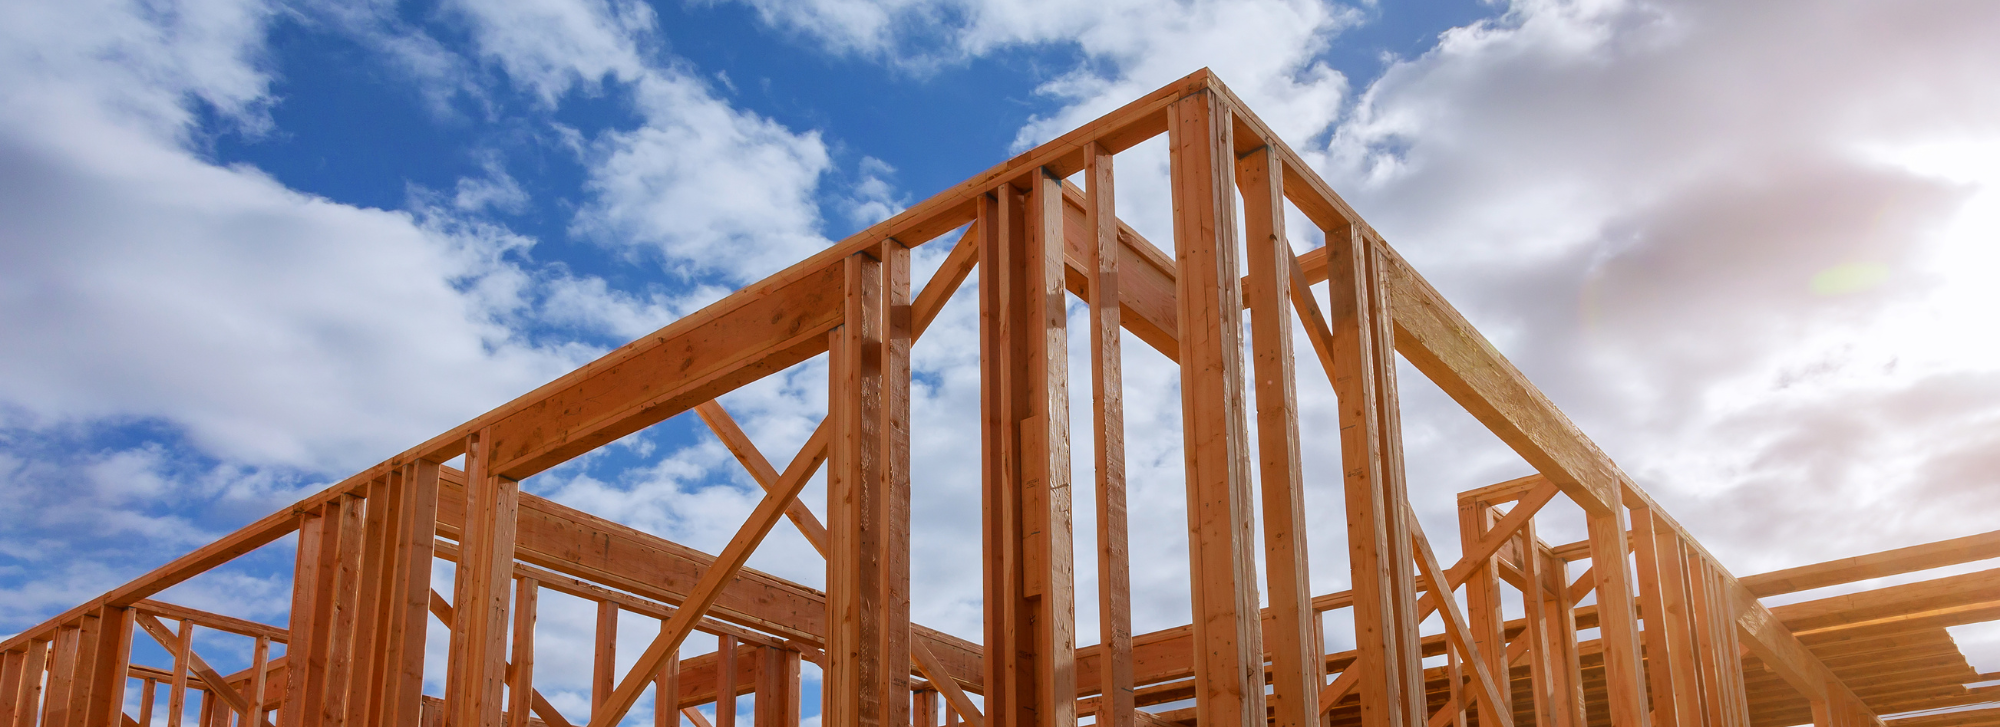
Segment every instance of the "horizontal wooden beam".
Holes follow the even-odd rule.
[[[840,323],[843,279],[840,269],[831,267],[780,285],[752,285],[758,295],[730,300],[735,303],[704,317],[701,326],[670,327],[629,345],[632,350],[609,365],[593,363],[580,370],[588,374],[494,422],[490,429],[495,474],[518,481],[695,407],[743,385],[798,364],[826,350],[827,332]]]
[[[288,631],[283,628],[222,615],[174,604],[151,600],[145,600],[133,605],[139,612],[153,614],[179,620],[187,620],[207,628],[254,638],[265,637],[276,643],[287,643]]]
[[[516,538],[518,561],[671,605],[681,604],[712,560],[713,556],[524,492],[520,497]],[[825,645],[825,593],[746,567],[726,587],[708,613],[716,619],[787,638],[821,650]],[[913,626],[913,637],[924,639],[931,651],[967,691],[981,692],[982,664],[978,645],[920,626]],[[441,468],[438,534],[456,539],[463,517],[463,474],[455,469]]]
[[[2000,557],[2000,530],[1969,536],[1790,568],[1740,578],[1740,582],[1759,598],[1861,581]]]
[[[1460,492],[1457,497],[1459,502],[1483,502],[1490,505],[1498,505],[1516,501],[1536,491],[1547,478],[1537,473],[1479,488]]]
[[[670,617],[674,609],[670,606],[621,591],[600,586],[584,580],[535,566],[516,562],[513,575],[517,578],[535,578],[539,587],[597,603],[614,603],[624,610],[658,619]],[[787,642],[783,639],[725,622],[704,617],[695,628],[709,634],[733,636],[745,644],[783,648]],[[458,545],[440,538],[434,545],[434,554],[440,559],[456,563],[458,559]]]
[[[1977,605],[2000,600],[2000,568],[1935,579],[1792,604],[1771,607],[1770,611],[1794,631],[1808,632],[1880,619],[1935,611],[1946,608]]]
[[[2000,620],[2000,600],[1982,603],[1937,609],[1797,634],[1801,641],[1816,647],[1822,644],[1844,643],[1983,622]]]

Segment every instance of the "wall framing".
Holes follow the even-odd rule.
[[[444,725],[459,727],[620,725],[644,693],[655,695],[655,724],[734,727],[733,708],[711,725],[693,707],[754,693],[756,727],[797,726],[801,661],[823,668],[828,727],[1137,725],[1391,727],[1711,727],[1885,724],[1881,715],[1975,704],[2000,697],[1963,660],[1943,628],[2000,618],[2000,570],[1767,608],[1760,598],[2000,556],[2000,532],[1737,579],[1580,431],[1228,89],[1204,69],[976,176],[592,363],[0,644],[0,727],[151,724],[159,689],[178,727],[183,706],[199,703],[202,725]],[[984,645],[909,623],[909,348],[970,275],[980,276]],[[520,491],[519,481],[651,425],[695,410],[766,490],[758,506],[721,554],[709,555]],[[1194,623],[1132,635],[1123,512],[1121,329],[1182,366]],[[1461,560],[1442,564],[1407,502],[1396,383],[1399,354],[1519,454],[1537,474],[1459,494]],[[745,438],[716,397],[821,354],[830,354],[830,415],[781,471]],[[152,600],[165,589],[296,531],[299,535],[292,614],[281,628]],[[534,686],[534,616],[543,589],[597,602],[600,624],[590,715],[562,715]],[[1102,644],[1076,648],[1069,398],[1089,380],[1099,522]],[[1313,437],[1341,447],[1353,591],[1312,595],[1305,580],[1307,537],[1337,537],[1301,514],[1299,446]],[[1170,256],[1116,218],[1114,155],[1164,133],[1170,146],[1175,243]],[[826,593],[742,567],[780,518],[791,521],[827,560]],[[1316,356],[1339,398],[1341,432],[1300,431],[1293,395],[1299,355]],[[253,668],[229,676],[211,670],[191,645],[197,627],[255,640]],[[1561,496],[1588,514],[1589,540],[1553,546],[1536,538],[1535,514]],[[623,611],[659,619],[660,633],[624,675],[614,668],[615,623]],[[1068,372],[1066,294],[1089,303],[1090,372]],[[910,279],[910,249],[965,227],[940,271],[920,286]],[[451,647],[443,694],[423,693],[425,633],[448,628]],[[1287,203],[1326,233],[1326,247],[1296,255],[1284,236]],[[1355,650],[1325,654],[1320,620],[1342,609],[1354,620]],[[1888,720],[1909,727],[2000,724],[2000,709]],[[796,495],[822,465],[830,476],[824,525]],[[167,669],[131,663],[131,644],[142,631],[171,654]],[[695,630],[717,635],[717,653],[681,659],[678,646]],[[429,588],[436,559],[458,564],[451,598]],[[1250,522],[1257,502],[1267,518],[1260,542]],[[1255,558],[1268,563],[1262,604]],[[1237,240],[1236,194],[1247,215]],[[1444,633],[1420,630],[1434,612]],[[1510,596],[1527,616],[1505,617]]]

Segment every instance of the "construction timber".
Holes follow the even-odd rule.
[[[2000,569],[1768,607],[1760,599],[2000,557],[2000,532],[1747,577],[1733,576],[1620,469],[1215,77],[1202,70],[981,174],[563,377],[0,643],[0,727],[149,726],[198,710],[201,726],[397,725],[607,727],[650,711],[654,724],[736,727],[738,700],[749,695],[755,727],[798,726],[802,661],[823,670],[821,722],[828,727],[1074,727],[1265,727],[1724,727],[2000,725],[1999,693],[1968,665],[1945,628],[2000,618]],[[976,272],[981,342],[983,641],[975,644],[910,622],[910,350],[954,292]],[[765,490],[760,503],[720,554],[707,554],[521,491],[521,480],[689,411],[703,420]],[[1193,623],[1176,629],[1131,633],[1120,348],[1123,331],[1180,364]],[[1459,494],[1459,560],[1440,562],[1406,495],[1397,388],[1398,354],[1521,456],[1536,474]],[[830,411],[800,452],[781,462],[760,453],[716,400],[721,394],[827,355]],[[296,532],[290,622],[271,626],[158,601],[164,590]],[[544,590],[596,603],[598,618],[589,713],[562,713],[536,687],[535,617]],[[1165,133],[1171,161],[1172,255],[1121,222],[1114,211],[1115,155]],[[825,592],[744,568],[746,559],[785,518],[826,558]],[[1303,355],[1328,376],[1339,403],[1339,431],[1302,430],[1293,393]],[[1352,591],[1310,592],[1307,538],[1346,538]],[[1076,548],[1096,548],[1101,644],[1077,647]],[[1555,546],[1536,537],[1536,515],[1558,497],[1578,505],[1589,539]],[[197,629],[249,640],[252,667],[220,674],[193,649]],[[621,613],[658,619],[659,634],[622,674],[613,651]],[[1338,477],[1345,494],[1345,525],[1306,519],[1302,485]],[[1069,294],[1088,304],[1089,375],[1069,371]],[[439,629],[450,635],[442,694],[425,694],[425,638]],[[955,239],[944,265],[919,287],[912,282],[911,248]],[[1320,229],[1325,246],[1296,255],[1284,228],[1291,209]],[[1078,487],[1096,507],[1096,542],[1075,543],[1071,517]],[[1302,471],[1301,447],[1338,443],[1341,471]],[[828,474],[824,523],[796,497],[823,466]],[[1326,654],[1327,620],[1351,619],[1354,649]],[[680,646],[696,630],[716,637],[716,652],[683,659]],[[1094,482],[1071,482],[1073,451],[1095,453]],[[139,639],[157,640],[170,664],[133,663]],[[1069,421],[1072,389],[1093,403],[1088,425]],[[449,595],[432,589],[437,561],[455,563]]]

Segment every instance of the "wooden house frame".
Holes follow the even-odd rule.
[[[1084,718],[1103,726],[1702,727],[1883,724],[1880,715],[1992,701],[1943,628],[2000,617],[2000,572],[1985,571],[1768,608],[1760,598],[2000,556],[2000,532],[1741,579],[1734,577],[1558,410],[1221,82],[1204,69],[1004,163],[602,358],[0,644],[0,727],[152,726],[158,689],[167,691],[169,726],[197,699],[203,725],[451,725],[455,727],[619,725],[643,694],[656,701],[655,723],[735,727],[738,696],[753,694],[755,727],[797,726],[801,661],[823,669],[821,722],[829,727],[1071,727]],[[910,348],[956,289],[976,271],[980,314],[984,640],[977,644],[910,623]],[[766,493],[726,548],[712,556],[520,491],[521,480],[691,409],[707,423]],[[1193,623],[1178,629],[1131,633],[1120,360],[1122,330],[1181,365]],[[1528,462],[1538,474],[1459,495],[1461,560],[1440,562],[1406,497],[1396,380],[1399,354]],[[829,415],[782,468],[751,444],[716,397],[825,353],[829,357]],[[284,629],[156,601],[161,591],[295,532],[298,540],[290,620]],[[535,687],[535,604],[544,589],[596,602],[599,616],[589,717],[561,714]],[[1340,446],[1352,591],[1314,595],[1306,578],[1307,541],[1341,529],[1305,520],[1301,482],[1300,447],[1309,437]],[[1171,151],[1173,254],[1121,223],[1114,212],[1114,155],[1164,133]],[[1071,482],[1072,424],[1066,295],[1087,302],[1095,482]],[[789,519],[827,560],[825,593],[742,567],[779,519]],[[1295,407],[1296,325],[1338,394],[1339,432],[1301,432]],[[1096,547],[1102,644],[1076,647],[1075,548]],[[221,675],[193,650],[196,627],[255,640],[252,668]],[[1553,546],[1537,538],[1534,516],[1558,496],[1574,501],[1589,520],[1586,542]],[[658,618],[661,630],[630,670],[618,674],[613,653],[619,613]],[[450,630],[444,694],[424,695],[424,638],[432,627]],[[964,229],[941,268],[919,287],[911,280],[911,249]],[[1326,246],[1297,255],[1285,237],[1287,204],[1324,232]],[[1352,617],[1356,649],[1324,654],[1321,620],[1337,610]],[[1097,542],[1073,542],[1075,488],[1095,490]],[[1891,720],[1894,725],[2000,724],[2000,709]],[[828,470],[825,524],[796,497],[822,465]],[[156,639],[173,659],[168,670],[131,662],[134,639]],[[716,635],[717,652],[683,659],[679,647],[693,630]],[[430,588],[436,559],[456,563],[451,597]],[[1503,616],[1505,599],[1518,598],[1523,619]],[[1419,632],[1435,611],[1444,633]]]

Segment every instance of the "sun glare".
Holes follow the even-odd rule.
[[[1889,327],[1884,344],[1893,347],[1900,362],[1925,368],[1986,369],[2000,367],[2000,302],[2000,141],[1945,142],[1874,149],[1870,156],[1912,173],[1966,187],[1966,196],[1949,221],[1926,239],[1911,239],[1911,244],[1926,247],[1915,273],[1938,284],[1908,311],[1907,325]]]

